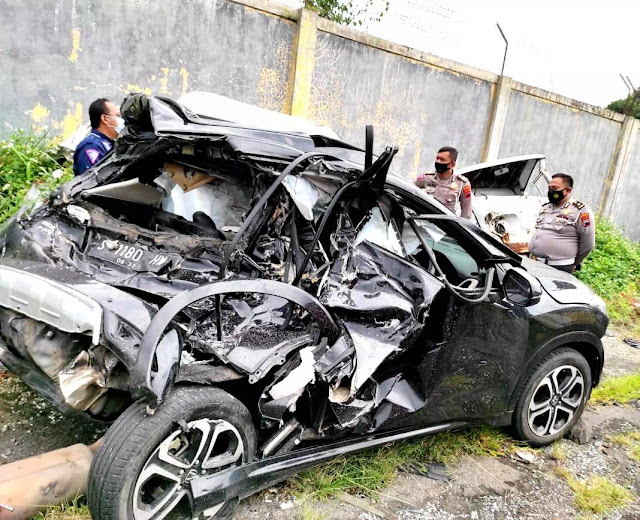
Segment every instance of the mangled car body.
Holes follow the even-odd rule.
[[[513,426],[520,436],[538,446],[562,437],[578,418],[601,372],[604,357],[600,340],[608,321],[603,303],[573,276],[524,260],[477,227],[461,221],[411,183],[388,172],[397,149],[388,147],[374,157],[371,131],[364,151],[327,136],[258,128],[198,116],[171,100],[132,94],[121,106],[128,126],[103,162],[60,188],[44,205],[22,210],[2,229],[0,269],[0,360],[25,381],[58,404],[113,423],[92,465],[88,499],[94,519],[229,517],[237,500],[328,458],[383,443],[482,422]]]

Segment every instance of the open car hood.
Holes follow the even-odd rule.
[[[538,180],[543,176],[548,179],[544,170],[545,155],[539,154],[531,154],[481,163],[457,170],[459,174],[465,175],[470,181],[474,195],[473,210],[478,223],[483,229],[497,237],[511,249],[520,254],[528,252],[528,244],[535,228],[535,219],[546,200],[540,190],[546,190],[545,186],[540,187]]]
[[[490,193],[497,195],[522,195],[533,173],[540,169],[544,170],[545,155],[540,154],[531,154],[480,163],[456,170],[456,173],[466,176],[470,181],[474,194]]]

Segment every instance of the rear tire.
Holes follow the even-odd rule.
[[[517,436],[534,446],[548,445],[565,436],[577,421],[583,412],[590,393],[592,380],[589,364],[581,354],[570,348],[561,348],[552,352],[538,363],[522,391],[513,415],[513,426]]]
[[[198,473],[214,473],[220,469],[252,461],[256,450],[256,434],[250,413],[240,401],[220,389],[205,387],[185,387],[175,389],[151,416],[146,414],[144,403],[135,403],[118,418],[107,432],[90,468],[87,497],[91,515],[94,520],[147,520],[161,513],[168,513],[163,518],[177,520],[197,518],[191,513],[191,500],[184,483]],[[223,519],[230,518],[237,504],[237,500],[221,504],[210,510],[206,518]]]

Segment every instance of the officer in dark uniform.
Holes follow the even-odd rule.
[[[99,161],[110,151],[117,136],[124,127],[124,121],[121,116],[120,111],[113,103],[103,97],[92,102],[89,108],[89,116],[92,128],[90,133],[77,147],[74,153],[73,164],[74,175],[80,175]]]
[[[595,225],[592,212],[588,206],[574,199],[571,195],[573,184],[573,178],[569,175],[560,173],[552,176],[549,186],[548,193],[549,203],[544,204],[536,222],[536,229],[529,245],[529,251],[534,258],[558,269],[572,273],[578,268],[582,262],[595,247]]]

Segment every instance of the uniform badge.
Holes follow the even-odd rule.
[[[100,154],[98,150],[94,149],[89,149],[85,151],[89,160],[92,165],[95,164],[98,159]]]
[[[589,213],[582,213],[580,216],[580,220],[581,220],[584,227],[589,227],[590,225],[590,217]]]
[[[466,199],[471,197],[471,186],[469,185],[465,185],[463,188],[463,191]]]
[[[562,214],[566,215],[570,214],[570,211],[572,211],[568,208],[566,208],[562,210]]]
[[[452,191],[453,190],[455,190],[459,187],[458,186],[456,182],[452,182],[450,187]]]

